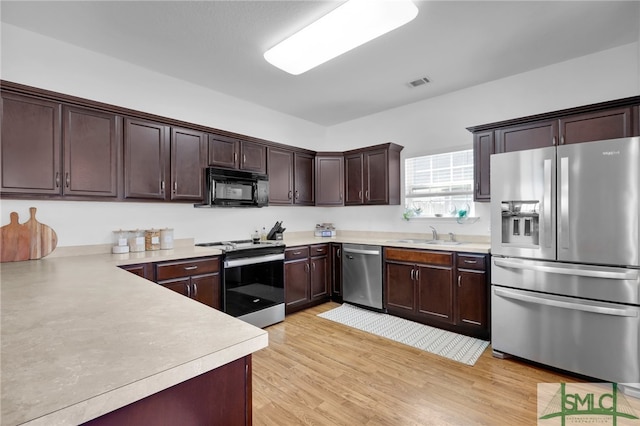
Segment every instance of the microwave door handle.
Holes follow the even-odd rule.
[[[549,248],[551,247],[552,237],[552,211],[551,207],[552,187],[552,174],[551,159],[545,159],[543,166],[543,180],[544,178],[543,187],[543,228],[544,226],[543,232],[544,238],[543,245]]]
[[[562,157],[560,160],[560,168],[559,172],[560,182],[560,196],[558,200],[559,208],[560,223],[558,235],[559,239],[559,247],[563,249],[569,249],[570,234],[569,223],[569,218],[570,214],[569,209],[569,157]]]

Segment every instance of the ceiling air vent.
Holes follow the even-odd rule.
[[[408,83],[410,87],[416,87],[429,83],[430,81],[427,77],[423,77],[423,78],[418,79],[410,82]]]

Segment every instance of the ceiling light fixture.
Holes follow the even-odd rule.
[[[299,75],[321,64],[401,26],[411,21],[417,16],[418,8],[409,0],[349,0],[334,10],[265,52],[264,57],[271,64],[293,75]]]

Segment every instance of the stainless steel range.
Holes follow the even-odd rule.
[[[285,313],[284,294],[284,253],[285,245],[280,241],[271,241],[254,243],[250,240],[238,240],[195,244],[201,246],[219,249],[223,252],[224,265],[223,278],[223,312],[261,328],[284,320]]]

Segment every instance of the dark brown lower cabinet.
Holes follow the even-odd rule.
[[[157,283],[169,289],[184,295],[214,308],[220,310],[222,305],[221,298],[220,261],[219,257],[212,257],[210,258],[202,258],[165,262],[160,262],[155,264],[155,278]]]
[[[489,336],[488,311],[489,282],[486,267],[486,255],[478,254],[470,254],[460,255],[452,252],[391,248],[385,248],[385,275],[384,279],[385,299],[385,306],[389,314],[394,315],[418,322],[478,337],[485,338]]]
[[[139,276],[148,280],[153,281],[154,277],[153,276],[153,263],[143,263],[142,264],[138,264],[124,265],[120,266],[120,268]]]
[[[342,251],[342,244],[338,243],[331,243],[331,266],[330,264],[331,272],[331,299],[336,302],[341,303],[343,302],[342,293],[342,263],[341,259]]]
[[[187,426],[214,425],[237,426],[247,426],[252,424],[252,371],[251,354],[218,368],[171,387],[83,424],[91,426],[151,425],[158,426],[172,426],[176,425]]]
[[[287,314],[318,304],[328,301],[330,297],[329,276],[330,267],[329,250],[329,244],[315,244],[317,245],[291,247],[285,250],[284,280],[285,294],[285,310]]]

